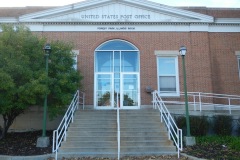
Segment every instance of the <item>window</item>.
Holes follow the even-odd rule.
[[[77,57],[79,54],[79,50],[72,50],[73,54],[73,57],[71,58],[73,58],[75,62],[73,66],[74,69],[77,70]]]
[[[161,56],[157,57],[158,75],[158,90],[162,96],[179,96],[179,87],[178,68],[178,61],[177,56],[171,57],[159,57]]]

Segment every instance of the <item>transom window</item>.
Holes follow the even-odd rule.
[[[102,45],[96,49],[96,60],[95,71],[98,72],[139,72],[138,50],[132,45],[124,41],[118,40],[114,40],[116,41],[111,41],[106,43]]]

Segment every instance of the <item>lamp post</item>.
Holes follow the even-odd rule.
[[[43,118],[43,122],[42,137],[39,137],[37,140],[37,145],[35,146],[40,147],[48,147],[50,143],[49,138],[50,137],[46,137],[46,127],[47,111],[47,93],[45,93],[44,102],[44,107]],[[43,49],[45,51],[46,65],[46,74],[48,78],[48,70],[49,56],[51,51],[51,47],[50,44],[46,44]],[[48,79],[46,82],[46,86],[48,86]]]
[[[192,137],[190,133],[190,124],[189,117],[188,100],[187,92],[186,77],[185,61],[185,57],[187,50],[188,49],[184,46],[181,46],[179,50],[179,52],[182,58],[182,66],[183,70],[184,84],[184,88],[185,102],[186,122],[187,132],[187,136],[185,137],[184,138],[186,146],[191,146],[196,144],[196,142],[195,137]]]
[[[47,111],[47,93],[45,93],[44,103],[44,107],[43,120],[43,124],[42,137],[46,137],[46,127]],[[48,78],[48,66],[49,56],[51,51],[51,47],[50,44],[46,44],[44,48],[43,48],[45,52],[46,64],[46,74]],[[46,85],[48,86],[48,81],[46,81]]]
[[[185,61],[185,57],[187,50],[188,49],[184,46],[181,46],[179,50],[179,52],[182,58],[182,65],[183,71],[184,83],[184,87],[185,103],[185,107],[186,121],[187,133],[187,137],[190,137],[191,136],[190,131],[189,113],[188,104],[187,88],[186,81],[186,76]]]

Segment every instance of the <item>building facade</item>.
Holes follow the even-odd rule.
[[[151,91],[158,90],[163,97],[172,98],[179,97],[179,93],[183,90],[183,78],[181,58],[179,55],[179,48],[183,45],[187,47],[186,62],[187,84],[188,92],[200,92],[226,94],[240,95],[240,8],[234,8],[230,9],[224,8],[184,7],[172,7],[145,0],[87,0],[78,3],[60,7],[36,7],[14,8],[0,8],[0,23],[24,24],[29,27],[31,31],[41,36],[47,37],[48,41],[59,40],[74,43],[74,53],[76,53],[77,67],[84,76],[83,84],[86,95],[86,105],[94,106],[95,109],[112,109],[118,106],[123,109],[138,109],[146,105],[151,105],[152,98]]]

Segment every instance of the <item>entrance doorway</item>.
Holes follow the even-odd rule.
[[[124,109],[136,109],[140,108],[139,75],[139,50],[132,44],[128,42],[121,40],[113,40],[106,42],[99,46],[95,51],[95,63],[94,98],[94,105],[96,109],[113,109],[117,107]]]

